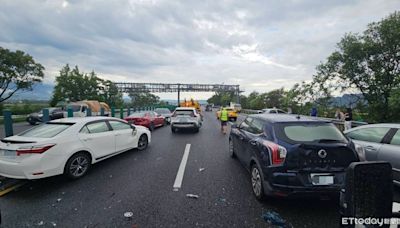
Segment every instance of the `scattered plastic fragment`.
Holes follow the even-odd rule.
[[[186,194],[187,197],[190,198],[198,199],[200,197],[198,195],[192,194]]]
[[[110,178],[114,177],[112,176],[114,175],[109,175]]]
[[[40,222],[36,224],[39,226],[41,226],[45,224],[43,223],[45,222],[41,221]]]
[[[66,193],[64,192],[60,193],[63,195]]]
[[[63,199],[61,198],[59,198],[58,197],[57,202],[59,202]]]
[[[73,209],[76,211],[79,209],[75,208]]]
[[[286,221],[282,218],[281,218],[279,214],[273,211],[269,211],[265,213],[262,216],[263,219],[270,224],[282,227],[286,227]]]
[[[55,227],[58,225],[54,222],[51,222],[51,224],[54,228]]]
[[[219,201],[222,202],[226,202],[226,199],[224,198],[219,198]]]
[[[199,168],[199,172],[201,172],[205,170],[205,168]]]
[[[180,190],[178,188],[174,188],[174,189],[172,190],[176,192]]]
[[[125,218],[131,218],[133,216],[133,212],[125,212],[124,215]]]

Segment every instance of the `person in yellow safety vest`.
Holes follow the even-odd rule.
[[[221,125],[221,130],[223,134],[226,134],[227,128],[228,116],[228,112],[226,108],[223,108],[221,111],[220,117]]]

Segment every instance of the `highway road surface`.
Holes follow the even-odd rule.
[[[151,146],[145,151],[132,150],[94,165],[88,175],[76,181],[70,181],[60,176],[28,182],[0,198],[0,207],[2,214],[2,227],[159,227],[274,227],[263,219],[263,215],[270,212],[275,212],[286,221],[288,227],[337,227],[340,220],[337,200],[303,199],[269,199],[263,202],[257,201],[252,193],[249,173],[237,161],[228,156],[228,136],[220,133],[219,124],[215,117],[215,113],[205,112],[204,124],[199,133],[188,132],[173,134],[169,126],[161,127],[153,132]],[[25,123],[18,123],[15,133],[30,127]],[[187,194],[197,195],[199,198],[188,198]]]

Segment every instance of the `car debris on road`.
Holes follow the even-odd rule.
[[[199,197],[199,195],[191,194],[186,194],[187,197],[190,198],[198,199]]]

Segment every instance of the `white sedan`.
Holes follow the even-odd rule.
[[[86,174],[93,164],[123,152],[136,148],[140,150],[146,149],[151,140],[151,133],[146,127],[131,125],[125,121],[120,119],[107,117],[86,117],[84,118],[76,117],[54,120],[30,129],[20,134],[2,139],[0,143],[0,175],[11,178],[22,179],[37,179],[62,174],[73,179],[79,178]]]

